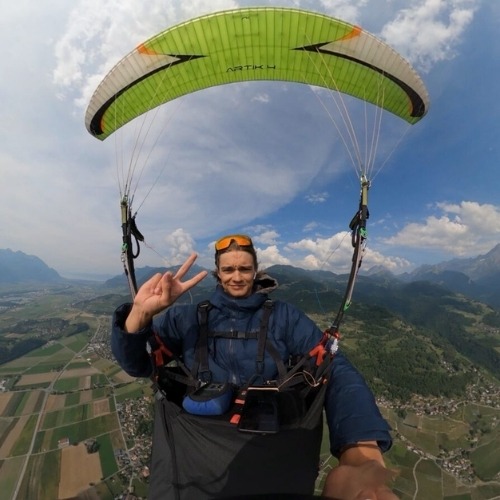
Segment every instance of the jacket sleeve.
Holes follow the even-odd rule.
[[[392,446],[392,439],[390,433],[390,427],[381,414],[378,408],[373,394],[360,374],[342,353],[338,352],[333,359],[331,375],[326,394],[325,405],[326,413],[330,436],[330,449],[332,454],[338,458],[343,447],[361,441],[377,441],[383,453]]]
[[[147,377],[151,375],[152,371],[152,366],[150,357],[146,349],[147,341],[152,332],[150,326],[136,333],[127,333],[124,329],[124,325],[132,306],[131,304],[124,304],[117,309],[113,314],[112,325],[111,346],[112,352],[118,363],[127,374],[136,377]]]

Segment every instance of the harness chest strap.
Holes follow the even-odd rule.
[[[200,329],[200,333],[195,352],[195,360],[197,363],[191,372],[193,376],[205,381],[210,381],[210,373],[208,361],[208,338],[222,338],[244,340],[257,339],[256,371],[255,375],[259,376],[263,375],[265,350],[267,350],[276,364],[280,378],[284,378],[287,372],[286,368],[282,360],[276,347],[268,340],[267,335],[270,317],[273,310],[274,304],[271,299],[267,299],[262,306],[262,315],[260,321],[259,330],[255,332],[230,331],[226,332],[210,332],[208,326],[208,317],[212,304],[208,301],[201,302],[198,306],[198,320]]]
[[[208,311],[212,308],[212,304],[208,301],[204,301],[198,304],[198,313],[199,335],[195,350],[195,362],[191,371],[192,376],[208,383],[211,379],[211,373],[209,368],[208,353]]]

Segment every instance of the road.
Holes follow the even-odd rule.
[[[33,434],[29,449],[25,457],[22,469],[18,477],[15,489],[12,498],[14,500],[25,500],[20,498],[19,497],[19,492],[28,466],[29,460],[32,454],[36,439],[38,433],[41,429],[42,420],[45,413],[48,397],[53,391],[54,385],[70,364],[74,359],[87,349],[88,345],[86,345],[70,359],[50,384],[44,391],[45,392],[43,401],[38,414],[37,422]],[[99,320],[96,330],[90,342],[100,338],[100,336],[104,330],[101,323],[102,320]]]

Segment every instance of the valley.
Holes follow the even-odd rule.
[[[6,355],[19,354],[15,345],[29,346],[28,341],[43,343],[0,365],[0,486],[6,498],[63,499],[83,491],[81,498],[110,500],[125,492],[142,499],[147,496],[153,396],[150,380],[130,378],[115,362],[109,348],[110,314],[114,307],[127,299],[126,292],[105,290],[100,287],[65,284],[5,291],[2,295],[4,306],[0,314],[0,347]],[[393,428],[394,446],[386,455],[388,464],[399,471],[393,486],[402,500],[419,499],[486,500],[500,497],[500,458],[497,452],[500,445],[500,383],[493,374],[450,347],[443,338],[380,307],[359,304],[352,307],[343,329],[342,348],[364,374],[376,393],[381,410]],[[492,310],[468,302],[468,335],[486,337],[490,345],[498,345],[498,327],[484,324],[483,318]],[[336,462],[329,452],[325,433],[318,493],[323,477]],[[311,310],[310,315],[322,327],[327,324],[331,315]],[[67,473],[76,464],[85,464],[86,474]]]

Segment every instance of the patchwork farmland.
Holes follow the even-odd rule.
[[[2,365],[0,371],[5,384],[11,384],[10,390],[0,393],[0,484],[3,498],[13,498],[62,499],[75,497],[78,493],[106,480],[105,474],[112,478],[120,468],[115,457],[115,450],[125,450],[115,403],[114,389],[128,384],[137,385],[114,364],[113,370],[102,370],[102,359],[95,352],[91,337],[80,334],[76,337],[58,341],[45,348],[41,348],[13,362]],[[109,499],[116,493],[111,489]],[[111,481],[119,484],[118,478]],[[94,450],[89,446],[94,443]]]
[[[56,308],[64,309],[66,317],[74,321],[83,319],[91,326],[86,331],[54,338],[43,346],[0,366],[0,489],[3,499],[24,499],[31,498],[52,500],[74,498],[84,490],[87,498],[111,499],[133,487],[138,495],[145,494],[146,486],[142,481],[134,488],[130,454],[133,444],[125,442],[117,410],[129,394],[147,399],[151,393],[149,384],[131,378],[112,361],[109,349],[109,317],[83,313],[62,302],[59,294]],[[0,324],[5,332],[5,324],[10,321],[17,325],[15,314],[11,319],[5,313]],[[45,296],[46,312],[51,311],[50,302]],[[30,317],[29,305],[20,317]],[[33,311],[40,311],[40,305],[33,307]],[[15,333],[4,337],[12,339]],[[68,301],[75,298],[68,294]]]
[[[0,488],[2,499],[62,500],[77,497],[81,498],[111,500],[125,493],[131,498],[145,498],[147,494],[149,453],[151,448],[152,394],[149,381],[128,377],[112,359],[109,346],[109,316],[87,312],[68,292],[65,301],[57,294],[57,315],[64,314],[69,321],[87,322],[88,330],[54,338],[43,346],[0,366]],[[402,500],[488,500],[500,497],[500,425],[500,402],[498,386],[479,387],[475,384],[464,401],[416,399],[397,406],[388,401],[380,401],[382,410],[394,430],[395,444],[386,457],[389,465],[399,471],[393,487]],[[0,315],[0,327],[4,331],[20,317],[37,317],[45,309],[48,318],[54,313],[46,296],[42,305]],[[328,450],[328,436],[324,434],[322,463],[317,492],[321,491],[321,481],[335,463]],[[18,334],[7,332],[8,339]]]

